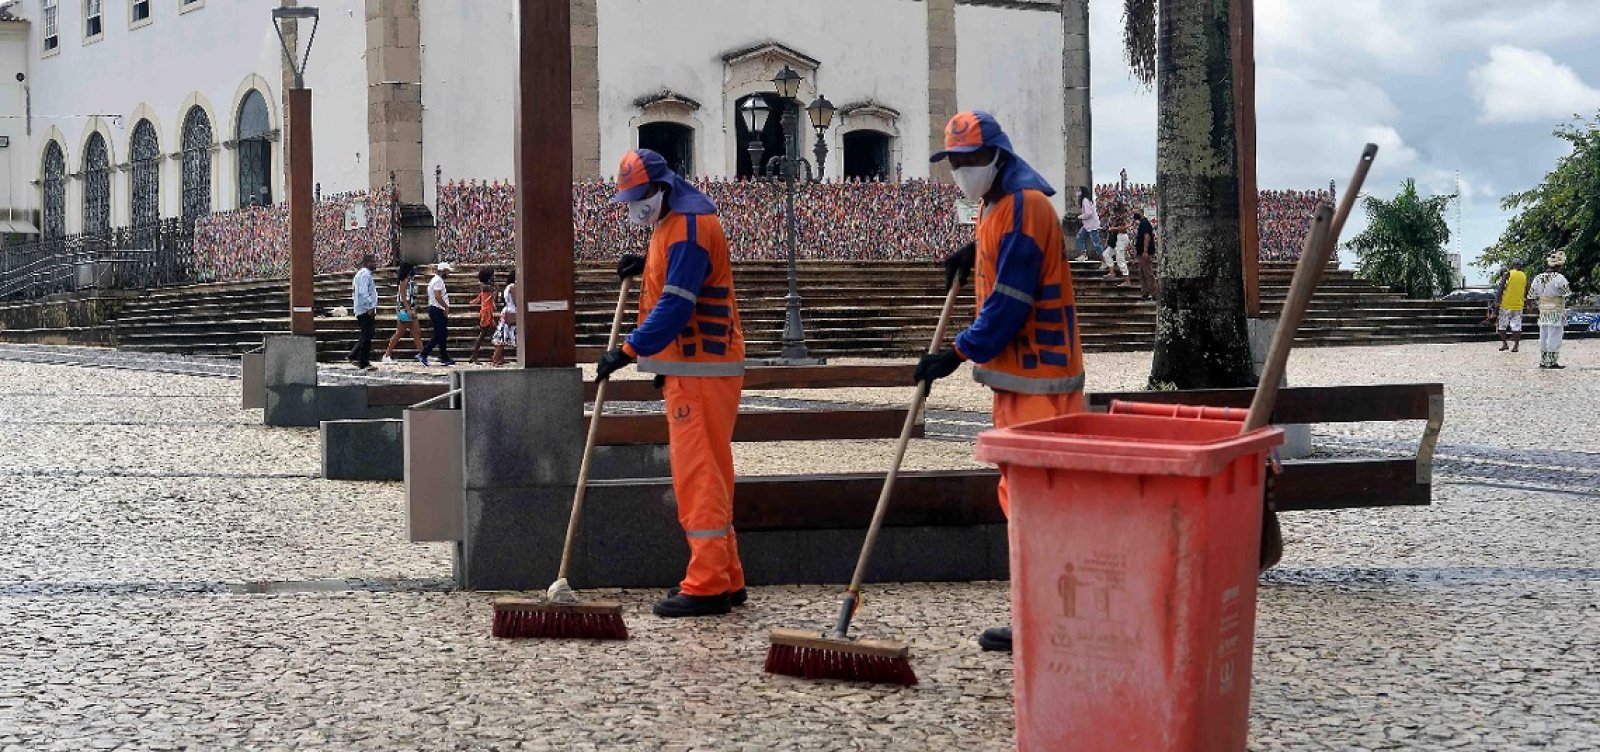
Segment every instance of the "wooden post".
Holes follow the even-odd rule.
[[[1236,148],[1238,156],[1241,254],[1246,311],[1248,318],[1259,318],[1261,314],[1260,303],[1259,268],[1260,239],[1258,220],[1259,197],[1257,180],[1254,42],[1254,0],[1231,0],[1232,47],[1235,113]]]
[[[313,161],[312,150],[311,90],[302,88],[288,90],[288,129],[289,159],[288,180],[291,334],[311,336],[315,334],[314,303]]]
[[[518,0],[518,30],[519,48],[516,86],[515,173],[515,231],[517,246],[517,296],[519,300],[518,361],[521,368],[569,367],[575,364],[574,236],[572,212],[572,76],[570,3],[563,0]]]

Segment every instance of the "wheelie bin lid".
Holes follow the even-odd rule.
[[[1282,429],[1270,426],[1242,435],[1242,420],[1159,416],[1146,414],[1077,413],[980,433],[976,453],[978,460],[998,464],[1122,474],[1165,475],[1207,477],[1219,474],[1228,464],[1243,455],[1266,454],[1284,441]]]

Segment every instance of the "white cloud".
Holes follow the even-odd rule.
[[[1479,121],[1494,123],[1531,123],[1562,119],[1600,107],[1600,90],[1587,85],[1572,68],[1558,62],[1543,52],[1498,44],[1490,49],[1488,61],[1469,73],[1469,83],[1480,110]]]

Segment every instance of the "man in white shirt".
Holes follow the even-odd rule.
[[[349,361],[361,370],[375,370],[370,361],[371,349],[376,326],[377,293],[372,271],[376,261],[370,253],[362,257],[361,264],[354,277],[353,284],[353,310],[360,328],[359,339],[349,355]]]
[[[1528,296],[1538,300],[1541,357],[1540,368],[1553,369],[1565,369],[1558,361],[1559,352],[1562,342],[1566,320],[1566,298],[1572,293],[1569,282],[1560,271],[1565,261],[1565,254],[1558,251],[1547,257],[1547,271],[1535,277],[1530,286]]]
[[[449,304],[448,293],[445,281],[452,270],[452,265],[447,262],[440,262],[435,267],[435,275],[430,281],[427,288],[428,311],[431,328],[431,335],[429,341],[417,358],[420,363],[425,366],[429,365],[428,357],[437,347],[439,354],[439,364],[447,366],[454,366],[454,361],[449,357],[447,348]]]

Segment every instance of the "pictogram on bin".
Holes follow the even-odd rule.
[[[1273,447],[1284,442],[1281,430],[1269,427],[1241,435],[1244,412],[1182,406],[1117,403],[1108,414],[1076,414],[981,433],[976,457],[1002,466],[1010,491],[1010,551],[1017,742],[1020,750],[1114,752],[1235,751],[1246,749],[1265,461]]]

